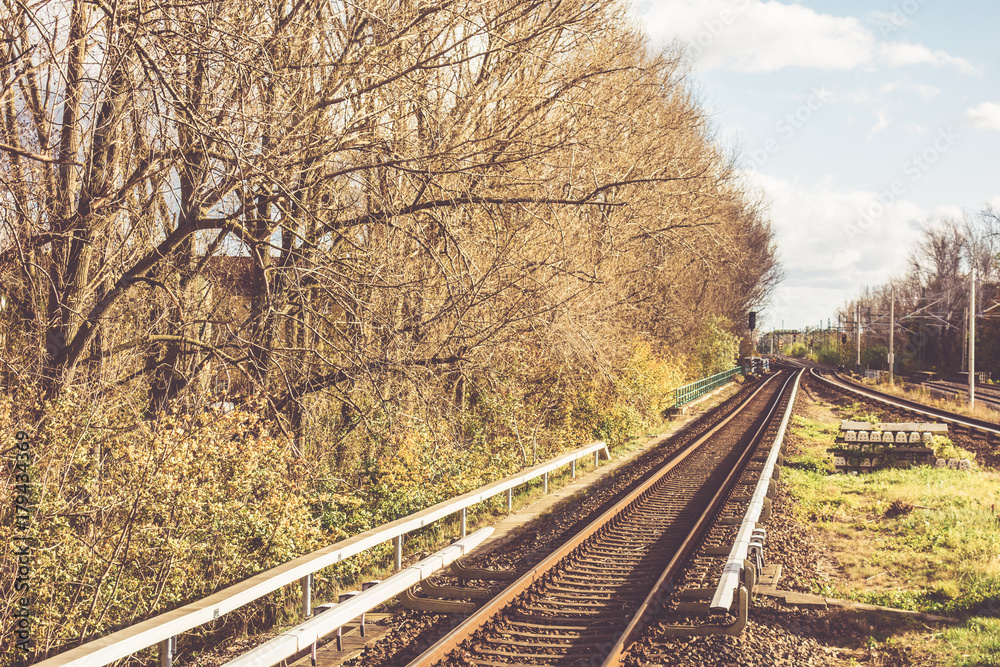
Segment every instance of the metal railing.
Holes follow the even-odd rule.
[[[409,567],[398,572],[387,580],[379,582],[370,588],[296,626],[285,631],[273,639],[224,664],[223,667],[270,667],[312,647],[314,664],[317,643],[353,620],[394,597],[454,562],[480,544],[494,532],[494,528],[484,528]]]
[[[727,383],[737,374],[741,372],[741,367],[735,367],[730,369],[702,379],[684,386],[677,388],[674,393],[674,404],[670,407],[678,407],[690,402]]]
[[[769,451],[748,508],[745,514],[732,548],[725,564],[710,607],[713,612],[728,612],[733,605],[736,594],[740,584],[742,571],[752,545],[757,540],[758,521],[763,510],[782,447],[786,430],[794,408],[797,393],[805,368],[796,373],[789,400],[777,433]]]
[[[461,513],[461,537],[466,538],[466,509],[506,491],[509,511],[512,507],[514,488],[541,477],[544,491],[548,493],[548,477],[550,472],[569,464],[575,477],[577,460],[593,454],[597,466],[602,453],[610,461],[606,442],[595,442],[478,489],[376,528],[371,529],[256,575],[207,597],[69,650],[37,663],[35,667],[100,667],[155,645],[159,645],[161,667],[170,667],[177,635],[213,621],[228,613],[287,585],[301,582],[303,616],[308,617],[311,611],[311,586],[314,573],[392,539],[395,547],[395,570],[401,570],[403,540],[406,534],[424,527],[452,514]]]

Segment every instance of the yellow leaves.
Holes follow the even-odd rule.
[[[78,635],[89,622],[91,632],[131,622],[136,613],[146,613],[148,601],[159,599],[161,606],[203,596],[221,586],[312,550],[321,544],[321,531],[310,510],[301,477],[307,467],[287,460],[289,449],[286,440],[258,434],[252,427],[260,417],[241,412],[193,417],[164,416],[160,421],[132,423],[119,414],[102,412],[71,396],[49,406],[51,415],[36,435],[38,457],[32,471],[39,490],[32,531],[39,544],[35,593],[40,600],[67,602],[50,606],[39,620],[38,636],[53,637],[56,644]],[[104,567],[115,588],[96,585]],[[9,404],[0,398],[0,423],[9,413]],[[93,619],[85,610],[96,609]]]

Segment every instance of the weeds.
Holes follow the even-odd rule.
[[[991,470],[962,471],[924,466],[910,469],[886,469],[859,476],[829,474],[827,449],[836,437],[837,424],[832,423],[833,412],[876,423],[882,419],[855,404],[830,411],[831,422],[796,416],[789,431],[801,449],[787,458],[784,479],[797,502],[798,519],[813,524],[846,574],[840,583],[815,582],[813,593],[865,603],[963,618],[962,625],[950,628],[921,643],[922,649],[950,665],[1000,665],[1000,524],[994,509],[1000,487],[1000,474]],[[946,439],[934,444],[938,453],[962,459],[969,456]],[[882,640],[872,637],[870,649],[883,652]]]

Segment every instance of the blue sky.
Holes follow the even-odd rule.
[[[817,326],[864,285],[876,285],[905,270],[908,253],[921,228],[943,218],[974,214],[989,202],[1000,209],[1000,2],[990,1],[896,0],[890,2],[718,0],[633,0],[633,10],[655,46],[664,46],[677,38],[687,43],[693,56],[695,81],[705,107],[713,117],[720,142],[740,152],[748,180],[760,187],[771,203],[771,215],[787,276],[769,307],[761,314],[762,328]]]

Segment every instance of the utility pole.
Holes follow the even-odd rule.
[[[891,293],[890,318],[889,347],[888,357],[889,373],[889,383],[891,386],[894,382],[894,288],[892,288]]]
[[[962,324],[962,332],[961,336],[962,342],[961,349],[962,353],[961,372],[968,372],[968,333],[969,309],[967,305],[963,313]]]
[[[975,267],[973,267],[970,278],[969,317],[968,323],[969,333],[969,349],[968,354],[969,362],[968,375],[969,387],[969,409],[975,408],[975,324],[976,306],[975,292],[976,274]]]
[[[855,311],[856,339],[857,354],[856,369],[858,374],[861,374],[861,331],[860,312],[860,308],[858,304],[856,304]]]

